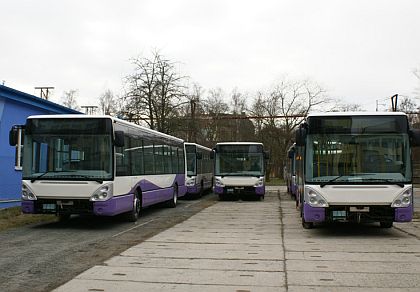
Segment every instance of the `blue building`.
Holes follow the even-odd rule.
[[[15,147],[9,146],[9,132],[12,126],[25,124],[27,117],[31,115],[48,114],[80,114],[80,112],[74,110],[38,97],[25,93],[16,90],[2,85],[0,85],[0,208],[3,208],[20,205],[21,181],[21,171],[20,167],[16,165],[15,155],[16,151]]]

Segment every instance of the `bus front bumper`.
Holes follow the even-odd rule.
[[[306,222],[322,222],[326,221],[330,222],[335,221],[368,222],[393,221],[396,222],[408,222],[412,221],[413,215],[413,207],[412,203],[409,207],[393,208],[388,205],[382,205],[364,206],[361,210],[359,206],[331,206],[327,208],[313,207],[306,203],[303,204],[303,217]]]

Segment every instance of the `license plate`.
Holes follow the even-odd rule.
[[[43,210],[56,210],[56,204],[43,204]]]
[[[368,207],[350,207],[349,211],[352,212],[369,212],[370,210],[370,208]]]
[[[332,213],[333,217],[342,218],[344,217],[345,219],[346,215],[346,211],[332,211]]]
[[[228,193],[234,193],[234,189],[233,188],[229,188],[225,191]]]
[[[235,187],[235,190],[244,190],[244,187]]]

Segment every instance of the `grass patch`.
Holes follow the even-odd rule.
[[[285,181],[281,178],[270,178],[268,179],[270,180],[266,179],[266,185],[269,186],[274,186],[285,185]]]
[[[13,208],[0,209],[0,232],[8,229],[20,227],[25,225],[43,222],[52,222],[57,220],[57,217],[55,215],[35,214],[22,214],[20,207],[11,207]]]

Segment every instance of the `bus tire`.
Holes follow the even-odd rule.
[[[383,228],[391,228],[393,225],[393,221],[380,221],[380,227]]]
[[[140,216],[142,207],[142,199],[141,195],[137,192],[134,195],[133,202],[133,206],[132,210],[126,213],[126,217],[127,221],[132,222],[136,222]]]
[[[312,229],[314,227],[314,223],[312,222],[307,222],[304,220],[304,216],[302,213],[302,227],[305,229]]]
[[[178,188],[176,184],[173,188],[173,194],[172,199],[168,201],[168,207],[173,208],[175,208],[177,206],[178,194]]]

